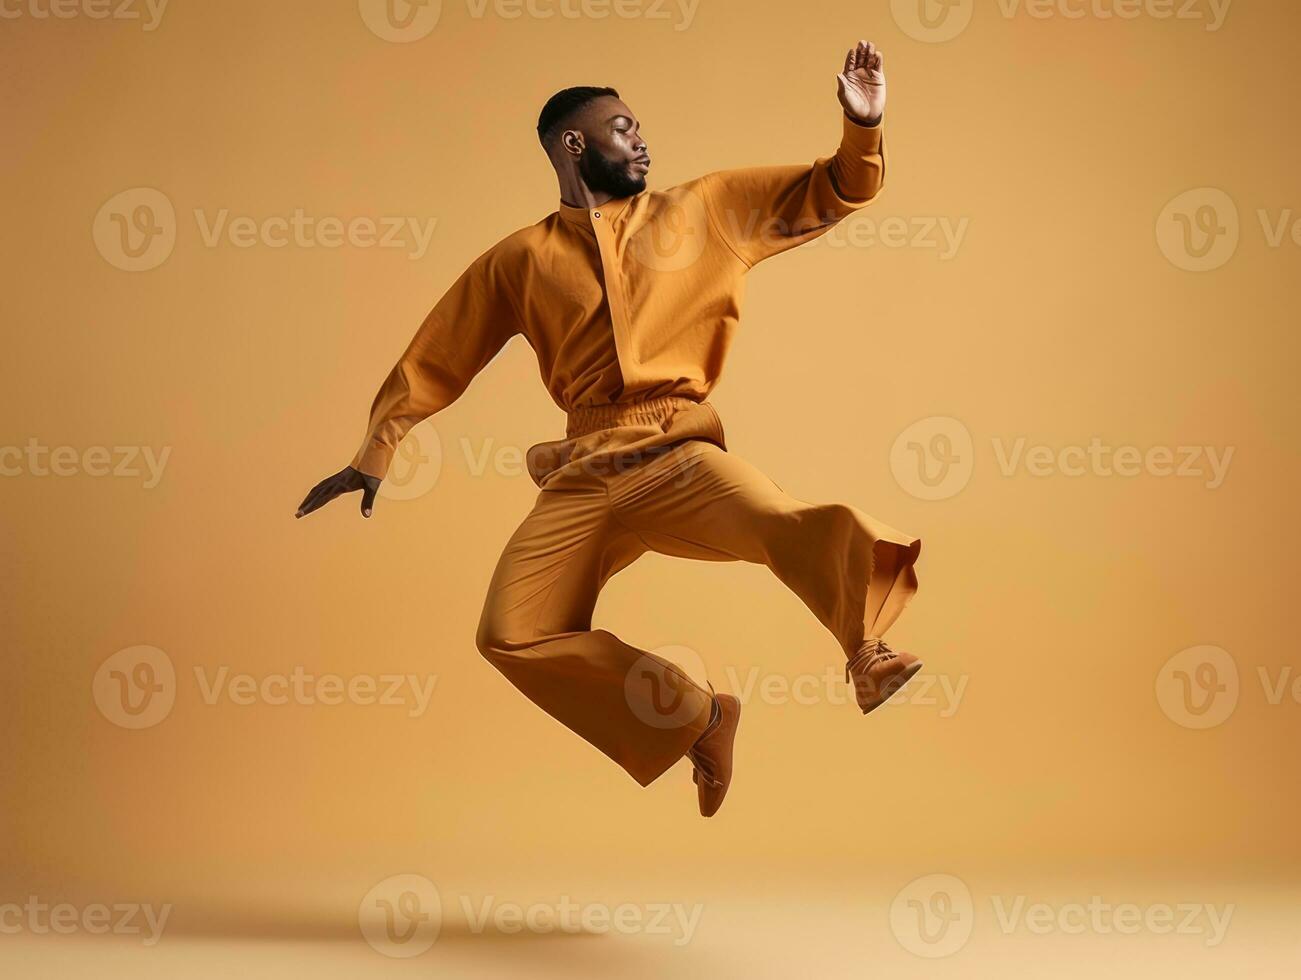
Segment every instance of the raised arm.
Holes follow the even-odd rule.
[[[885,172],[883,125],[886,91],[882,57],[873,44],[861,40],[846,56],[843,71],[836,76],[842,113],[842,140],[834,156],[818,158],[813,164],[757,167],[714,172],[701,179],[704,196],[717,231],[747,267],[822,235],[835,223],[874,200],[882,189]]]
[[[343,493],[362,489],[362,513],[369,518],[378,488],[387,471],[400,441],[413,426],[453,403],[520,327],[514,298],[499,246],[495,246],[470,265],[429,312],[406,349],[384,381],[373,401],[366,433],[349,466],[318,484],[308,494],[294,516],[303,517]]]

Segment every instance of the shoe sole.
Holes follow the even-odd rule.
[[[892,676],[886,683],[891,688],[889,693],[878,699],[865,707],[861,707],[862,713],[866,715],[898,693],[915,674],[921,670],[924,664],[919,660],[909,666],[899,673]]]

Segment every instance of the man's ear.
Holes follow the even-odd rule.
[[[580,130],[566,130],[561,137],[561,144],[566,151],[572,155],[579,156],[582,154],[585,144],[584,138]]]

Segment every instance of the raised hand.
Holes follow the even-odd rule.
[[[886,88],[882,56],[872,43],[861,40],[847,54],[843,72],[837,75],[839,99],[845,111],[857,122],[867,125],[876,125],[882,117],[886,101]]]
[[[295,513],[295,518],[301,518],[324,505],[340,495],[362,489],[361,511],[363,516],[369,518],[372,512],[374,502],[381,480],[363,473],[350,466],[316,484],[307,495]]]

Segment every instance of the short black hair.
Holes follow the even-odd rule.
[[[619,97],[619,93],[612,87],[578,86],[564,89],[553,95],[542,108],[537,125],[538,138],[545,149],[554,138],[562,124],[576,111],[595,99],[605,96]]]

